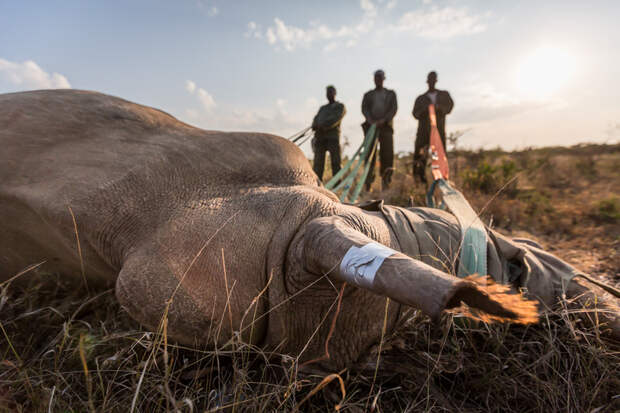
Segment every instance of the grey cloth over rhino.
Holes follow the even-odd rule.
[[[487,228],[488,239],[487,248],[488,274],[498,283],[509,284],[521,290],[534,291],[536,296],[547,305],[553,305],[558,297],[563,296],[570,281],[581,273],[562,260],[544,251],[536,242],[526,239],[509,239],[496,231]],[[385,205],[383,201],[374,201],[360,205],[362,209],[381,212],[388,222],[399,240],[401,251],[412,258],[420,260],[433,267],[455,275],[460,251],[461,228],[454,215],[442,210],[422,207],[406,208]]]

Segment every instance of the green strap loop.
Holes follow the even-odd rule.
[[[360,164],[360,159],[365,159],[366,152],[370,147],[375,135],[376,129],[376,125],[371,125],[366,134],[364,141],[356,151],[355,153],[343,168],[325,184],[325,188],[335,191],[343,187],[337,182],[347,180],[351,175],[355,176],[354,172],[349,173],[352,166],[356,161]],[[347,174],[347,178],[342,178]]]
[[[342,203],[348,198],[349,202],[353,203],[357,199],[369,172],[372,156],[376,150],[377,143],[375,138],[376,130],[376,125],[371,125],[366,134],[364,141],[346,166],[341,170],[325,184],[325,187],[335,192],[341,192],[339,197]],[[362,174],[355,187],[352,194],[349,197],[349,193],[353,187],[354,182],[363,163],[365,163]]]
[[[350,203],[354,203],[359,195],[366,180],[374,155],[376,151],[377,145],[377,141],[375,138],[373,145],[372,151],[369,158],[368,157],[368,162],[366,162],[365,168],[361,178],[358,182],[357,186],[350,199]]]

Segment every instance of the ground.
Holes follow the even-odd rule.
[[[146,332],[118,307],[112,290],[87,292],[65,283],[58,274],[41,274],[23,285],[4,284],[0,291],[0,411],[48,412],[117,411],[266,411],[327,411],[336,409],[353,412],[432,411],[492,411],[513,412],[548,411],[603,412],[620,410],[620,344],[601,338],[597,327],[580,322],[574,314],[580,310],[560,306],[534,326],[494,325],[468,322],[457,315],[447,314],[437,326],[419,313],[411,310],[405,324],[353,367],[336,376],[310,370],[299,371],[287,356],[265,353],[237,341],[217,350],[183,348],[167,341],[165,335]],[[567,148],[549,148],[508,153],[501,151],[451,151],[453,179],[485,221],[507,235],[531,237],[582,270],[616,285],[620,284],[620,145],[590,145]],[[383,197],[390,203],[400,205],[421,204],[424,189],[412,183],[410,153],[398,156],[392,188],[381,193],[378,181],[364,199]]]

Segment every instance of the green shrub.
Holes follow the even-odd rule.
[[[524,191],[519,194],[519,199],[525,203],[525,210],[526,214],[531,215],[539,215],[542,213],[552,213],[556,211],[552,204],[549,196],[546,192],[533,189],[528,191]]]
[[[488,194],[491,194],[501,190],[511,196],[515,196],[516,192],[516,181],[515,177],[517,172],[517,165],[511,160],[503,160],[499,166],[492,165],[486,159],[482,159],[478,164],[476,169],[465,169],[462,174],[464,186],[470,190],[477,191]]]
[[[598,201],[595,205],[593,213],[594,218],[606,222],[620,222],[620,198],[613,196],[608,198]]]
[[[482,160],[478,165],[476,169],[466,169],[463,174],[464,185],[471,190],[478,191],[485,193],[490,193],[497,187],[495,174],[497,170],[497,168],[490,164],[485,160]]]

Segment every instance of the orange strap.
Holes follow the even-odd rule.
[[[438,129],[434,104],[430,104],[428,108],[429,116],[431,125],[430,130],[430,146],[429,150],[431,158],[431,170],[434,180],[443,179],[449,179],[449,165],[444,146],[443,146]]]

